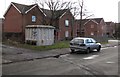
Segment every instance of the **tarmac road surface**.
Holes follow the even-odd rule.
[[[40,59],[36,59],[29,61],[18,62],[9,64],[3,64],[2,69],[2,74],[5,75],[118,75],[118,46],[112,46],[114,47],[110,47],[102,48],[101,52],[92,52],[88,54],[81,53],[65,54],[55,58],[56,57],[51,57]],[[65,51],[69,52],[69,49],[59,49],[59,51]]]

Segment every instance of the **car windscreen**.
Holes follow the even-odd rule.
[[[84,43],[84,40],[82,39],[73,39],[72,42],[77,44],[82,43]]]

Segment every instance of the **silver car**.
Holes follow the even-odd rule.
[[[80,51],[86,51],[84,52],[89,53],[91,51],[95,50],[95,49],[99,52],[101,48],[101,44],[97,42],[92,38],[91,38],[77,37],[73,39],[70,41],[70,46],[71,52]]]

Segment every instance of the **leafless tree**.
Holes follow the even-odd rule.
[[[63,2],[59,0],[54,0],[56,1],[52,0],[43,0],[45,1],[41,0],[43,1],[39,0],[34,0],[38,5],[44,9],[48,9],[51,13],[50,12],[51,16],[50,14],[51,18],[50,16],[50,23],[48,24],[53,25],[54,21],[55,20],[59,17],[56,16],[60,16],[59,15],[55,13],[60,13],[56,11],[63,9],[68,9],[69,10],[72,3],[70,1],[68,2]]]
[[[82,30],[83,26],[82,24],[83,16],[85,20],[86,19],[94,15],[95,14],[92,14],[88,15],[87,12],[88,14],[86,7],[85,9],[84,0],[78,0],[78,3],[79,5],[78,9],[81,9],[77,11],[77,15],[81,15],[80,16],[79,29],[79,36],[83,36]]]
[[[87,15],[87,11],[84,6],[84,0],[78,0],[78,2],[74,2],[68,1],[63,2],[60,0],[34,0],[39,6],[45,9],[47,9],[51,11],[51,15],[50,22],[49,21],[50,25],[54,25],[52,24],[56,21],[53,20],[57,20],[58,17],[54,17],[58,14],[55,14],[59,12],[55,12],[62,9],[66,9],[70,10],[75,18],[79,16],[80,16],[80,21],[79,32],[79,36],[80,36],[82,32],[81,33],[82,29],[82,20],[84,16],[85,18],[85,19],[90,17],[94,15],[93,14],[91,15]],[[76,20],[72,19],[72,25],[71,25],[73,28],[74,22]],[[72,34],[73,36],[73,31]]]

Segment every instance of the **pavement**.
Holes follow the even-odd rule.
[[[6,45],[2,45],[1,48],[2,46],[2,61],[0,61],[0,64],[8,64],[17,62],[26,61],[30,61],[36,59],[40,59],[52,57],[56,57],[56,58],[60,56],[61,55],[69,54],[70,53],[70,49],[69,48],[57,49],[45,51],[36,51],[27,49],[14,47]],[[103,43],[102,48],[108,47],[115,46],[115,44],[104,44]]]

